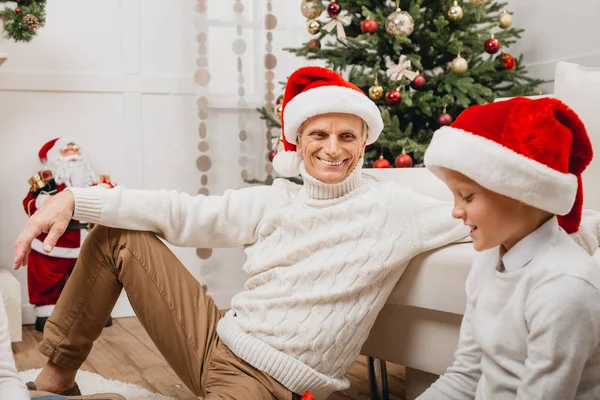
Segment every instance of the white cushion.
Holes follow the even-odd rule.
[[[389,181],[393,181],[397,182],[403,186],[410,188],[414,191],[440,200],[452,201],[453,197],[451,192],[444,183],[426,168],[401,168],[369,169],[365,168],[362,174],[373,176],[382,180]]]
[[[461,243],[450,245],[424,253],[414,258],[410,263],[402,277],[388,298],[387,304],[410,306],[456,314],[463,315],[466,307],[466,299],[465,282],[470,269],[475,252],[472,243]]]
[[[593,145],[595,156],[591,164],[583,174],[584,194],[584,208],[600,210],[600,114],[597,103],[600,96],[600,68],[591,68],[565,62],[559,62],[556,67],[554,96],[569,105],[580,117],[585,124]]]

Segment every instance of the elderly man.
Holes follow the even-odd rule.
[[[39,349],[50,359],[34,383],[39,389],[60,393],[73,387],[76,372],[89,353],[122,289],[126,290],[136,314],[165,358],[192,392],[207,399],[295,399],[307,389],[319,400],[350,385],[345,375],[354,362],[381,308],[411,259],[419,253],[458,240],[468,232],[451,218],[451,205],[422,196],[393,183],[382,183],[361,174],[365,145],[375,142],[383,127],[378,107],[359,89],[334,72],[320,67],[302,67],[290,76],[284,96],[283,132],[286,151],[274,159],[275,168],[284,175],[301,174],[305,183],[301,186],[279,179],[273,185],[228,191],[222,196],[191,196],[175,192],[93,188],[83,189],[72,188],[54,198],[28,222],[15,247],[15,269],[24,264],[31,240],[42,232],[50,232],[44,244],[49,251],[72,217],[101,224],[90,232],[73,273],[47,326]],[[212,248],[243,246],[248,257],[243,269],[249,274],[244,291],[233,297],[230,311],[222,313],[194,278],[158,238],[158,234],[174,245]]]

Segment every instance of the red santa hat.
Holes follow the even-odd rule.
[[[51,140],[44,144],[40,150],[38,155],[41,163],[46,164],[49,160],[53,161],[57,159],[60,154],[60,150],[69,144],[74,144],[78,145],[78,143],[75,139],[67,137],[60,137]]]
[[[511,100],[471,107],[464,111],[451,126],[443,127],[436,132],[425,154],[425,165],[440,177],[439,167],[457,171],[490,190],[559,216],[559,223],[569,234],[578,230],[581,219],[583,200],[582,173],[592,160],[593,154],[592,146],[584,125],[576,113],[558,99],[546,98],[535,100],[518,97]]]
[[[286,84],[282,108],[282,140],[285,152],[278,153],[273,160],[273,166],[278,173],[283,176],[295,176],[299,174],[299,166],[302,160],[296,151],[296,142],[300,127],[309,118],[318,115],[330,113],[343,113],[357,115],[367,124],[367,144],[375,143],[383,128],[383,123],[379,108],[363,91],[353,84],[346,81],[337,73],[329,69],[316,66],[301,67],[291,75]]]

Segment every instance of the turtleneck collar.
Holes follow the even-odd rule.
[[[356,165],[349,175],[341,182],[333,184],[326,184],[311,176],[306,170],[304,163],[303,161],[300,166],[301,175],[303,179],[303,190],[311,199],[318,200],[328,200],[340,198],[352,192],[361,185],[362,179],[362,167],[364,162],[364,158],[360,158]]]

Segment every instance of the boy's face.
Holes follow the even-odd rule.
[[[454,196],[454,207],[452,213],[453,218],[464,220],[464,224],[471,228],[470,236],[473,240],[475,250],[481,251],[502,245],[508,250],[531,231],[528,221],[530,221],[532,208],[518,201],[491,191],[481,186],[469,178],[455,171],[442,168],[445,181]]]

